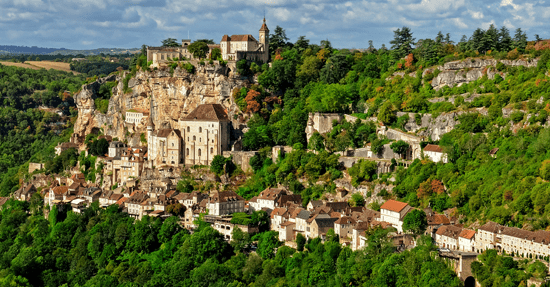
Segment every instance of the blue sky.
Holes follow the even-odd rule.
[[[313,44],[328,39],[336,48],[367,48],[369,40],[373,40],[376,47],[389,43],[396,28],[407,26],[411,28],[416,39],[434,38],[438,31],[449,33],[454,41],[458,41],[463,34],[470,36],[477,27],[486,28],[492,23],[499,27],[505,25],[512,31],[519,27],[526,31],[530,40],[538,33],[542,38],[550,38],[547,21],[550,17],[550,0],[540,1],[501,0],[493,1],[453,0],[374,0],[370,1],[314,0],[297,1],[293,0],[0,0],[0,45],[18,45],[78,49],[87,49],[108,47],[133,48],[143,45],[158,46],[161,40],[170,37],[178,39],[187,38],[188,30],[192,39],[208,38],[219,42],[224,34],[251,34],[257,37],[265,9],[267,24],[271,31],[278,25],[284,28],[291,41],[295,42],[298,36],[305,35]]]

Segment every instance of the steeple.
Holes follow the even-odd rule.
[[[264,31],[269,32],[269,30],[266,24],[266,20],[264,16],[263,23],[260,30],[259,30],[260,32]]]

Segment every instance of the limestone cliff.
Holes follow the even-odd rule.
[[[232,120],[234,114],[240,112],[231,95],[232,89],[245,85],[245,81],[232,75],[229,68],[217,65],[210,66],[199,66],[194,74],[189,73],[185,70],[178,67],[171,73],[168,68],[163,68],[152,71],[140,71],[127,83],[132,92],[123,93],[123,78],[129,73],[125,71],[124,75],[114,75],[100,79],[93,83],[83,86],[82,91],[75,96],[75,100],[78,110],[78,118],[74,127],[73,142],[82,143],[87,134],[101,130],[104,134],[124,140],[126,139],[130,145],[140,145],[140,133],[146,133],[146,119],[137,125],[125,123],[125,112],[131,109],[138,109],[151,110],[150,115],[156,128],[177,127],[178,120],[188,114],[200,104],[217,103],[222,104]],[[113,94],[109,102],[108,112],[104,114],[95,109],[94,100],[101,84],[113,80],[118,81],[118,85],[113,88]],[[233,126],[239,126],[236,122]]]

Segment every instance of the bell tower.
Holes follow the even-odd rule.
[[[264,47],[264,61],[266,64],[269,60],[269,30],[266,24],[266,21],[264,16],[263,23],[260,30],[259,31],[259,41]]]

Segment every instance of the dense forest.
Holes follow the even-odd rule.
[[[72,96],[78,91],[85,80],[84,76],[60,71],[40,69],[36,70],[0,65],[0,95],[2,99],[0,103],[0,147],[2,151],[0,155],[0,194],[5,197],[17,189],[20,183],[19,179],[27,173],[29,159],[38,162],[44,162],[54,157],[54,146],[63,139],[67,141],[70,136],[77,111]],[[52,111],[38,109],[39,106],[58,108],[62,116]]]

